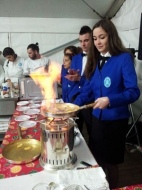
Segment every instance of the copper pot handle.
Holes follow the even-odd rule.
[[[93,103],[79,107],[79,110],[84,109],[90,108],[95,106],[96,102]]]

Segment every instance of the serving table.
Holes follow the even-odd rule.
[[[142,190],[142,184],[139,184],[135,185],[127,186],[115,189],[113,190]]]
[[[43,168],[40,164],[38,159],[26,164],[12,164],[7,161],[2,155],[2,149],[11,142],[19,139],[18,132],[18,127],[17,122],[14,118],[17,116],[22,115],[20,111],[15,110],[15,111],[10,121],[10,122],[9,126],[2,143],[0,149],[0,189],[9,190],[9,189],[18,190],[31,190],[33,186],[37,184],[37,183],[44,182],[48,183],[52,181],[57,182],[58,182],[57,177],[57,175],[58,171],[48,171]],[[85,167],[79,162],[84,161],[92,165],[97,165],[97,163],[95,159],[91,153],[84,139],[78,129],[78,135],[80,139],[80,144],[74,147],[74,152],[77,156],[77,161],[74,169],[72,170],[80,171],[75,169],[78,167]],[[24,138],[28,138],[40,140],[40,124],[41,123],[37,122],[36,127],[26,128],[22,130],[22,137]],[[107,184],[107,182],[105,178],[105,175],[101,167],[97,167],[95,171],[95,175],[97,176],[101,175],[100,180],[101,180]],[[43,115],[39,115],[37,120],[42,120]],[[92,167],[91,169],[87,170],[94,171]],[[33,120],[32,117],[31,120]]]

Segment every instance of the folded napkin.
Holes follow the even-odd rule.
[[[85,185],[91,190],[109,190],[109,186],[107,181],[105,177],[106,177],[104,172],[103,171],[101,167],[97,167],[99,168],[93,168],[78,170],[59,170],[58,173],[58,183],[62,184],[66,184],[70,185],[75,184],[82,186],[85,190],[86,188],[83,186]]]
[[[8,128],[9,124],[7,123],[0,123],[0,132],[3,131],[1,132],[5,131],[6,132]]]
[[[8,127],[10,125],[7,123],[0,123],[0,127]]]
[[[12,117],[0,117],[0,122],[9,122],[11,118]]]

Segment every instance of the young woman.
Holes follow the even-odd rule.
[[[111,189],[116,187],[118,179],[118,169],[117,164],[123,163],[124,159],[126,128],[128,124],[128,119],[130,115],[129,110],[129,105],[138,99],[140,95],[140,92],[137,85],[137,78],[134,66],[134,61],[133,57],[127,50],[123,45],[121,40],[118,35],[118,33],[113,23],[106,19],[104,19],[97,22],[94,26],[92,30],[93,34],[93,44],[92,44],[88,55],[88,59],[86,67],[86,75],[88,79],[84,88],[80,96],[76,99],[74,103],[79,105],[83,105],[88,101],[89,97],[90,90],[92,90],[94,95],[94,99],[95,105],[93,108],[92,133],[90,138],[91,144],[90,148],[99,165],[103,168],[107,175],[108,181]]]
[[[3,55],[6,59],[6,61],[4,63],[5,80],[6,81],[10,83],[12,82],[13,83],[17,83],[18,85],[18,79],[23,76],[23,71],[24,59],[20,57],[16,54],[12,48],[8,47],[6,47],[3,51]]]
[[[68,102],[68,92],[69,94],[68,89],[69,89],[68,86],[68,79],[65,78],[65,77],[69,72],[70,67],[72,59],[72,56],[74,55],[70,54],[64,54],[63,61],[62,69],[61,74],[62,91],[62,98],[64,102]]]
[[[68,79],[67,79],[64,77],[68,74],[71,74],[71,71],[73,74],[73,70],[70,70],[71,63],[72,59],[73,56],[77,55],[77,54],[82,52],[82,49],[80,47],[72,46],[67,46],[64,50],[63,64],[62,66],[61,77],[62,93],[62,98],[64,102],[69,102],[68,93],[69,95],[70,88],[68,88]]]
[[[77,53],[82,53],[82,48],[81,47],[71,46],[67,46],[64,50],[64,54],[71,54],[73,56],[79,54]]]

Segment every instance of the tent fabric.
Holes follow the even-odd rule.
[[[142,10],[142,0],[126,0],[123,5],[115,16],[115,17],[112,18],[112,20],[115,24],[118,30],[123,31],[125,31],[137,29],[139,28],[140,18],[140,17]]]
[[[94,24],[99,20],[97,19],[71,18],[38,18],[8,17],[0,17],[0,51],[3,51],[4,48],[8,46],[12,47],[19,56],[26,58],[28,57],[26,48],[30,43],[34,43],[38,42],[40,49],[40,53],[43,53],[58,47],[70,41],[74,40],[78,38],[78,34],[81,26],[86,25],[90,26],[92,28]],[[140,25],[140,21],[142,10],[142,0],[126,0],[121,7],[115,16],[111,20],[115,25],[122,40],[124,44],[127,48],[135,48],[135,50],[138,50],[139,39]],[[136,68],[140,89],[142,89],[142,73],[141,75],[142,67],[142,61],[137,59],[137,52],[136,55]],[[53,55],[48,57],[49,58],[62,64],[63,54],[63,50],[60,50]],[[139,99],[134,105],[134,110],[137,114],[141,111],[140,104],[142,100],[142,95]],[[3,56],[0,54],[0,64],[3,64],[4,60]],[[79,46],[79,42],[72,45]],[[98,1],[98,6],[99,8],[99,3],[103,3],[100,1]],[[94,8],[97,10],[97,7]]]

